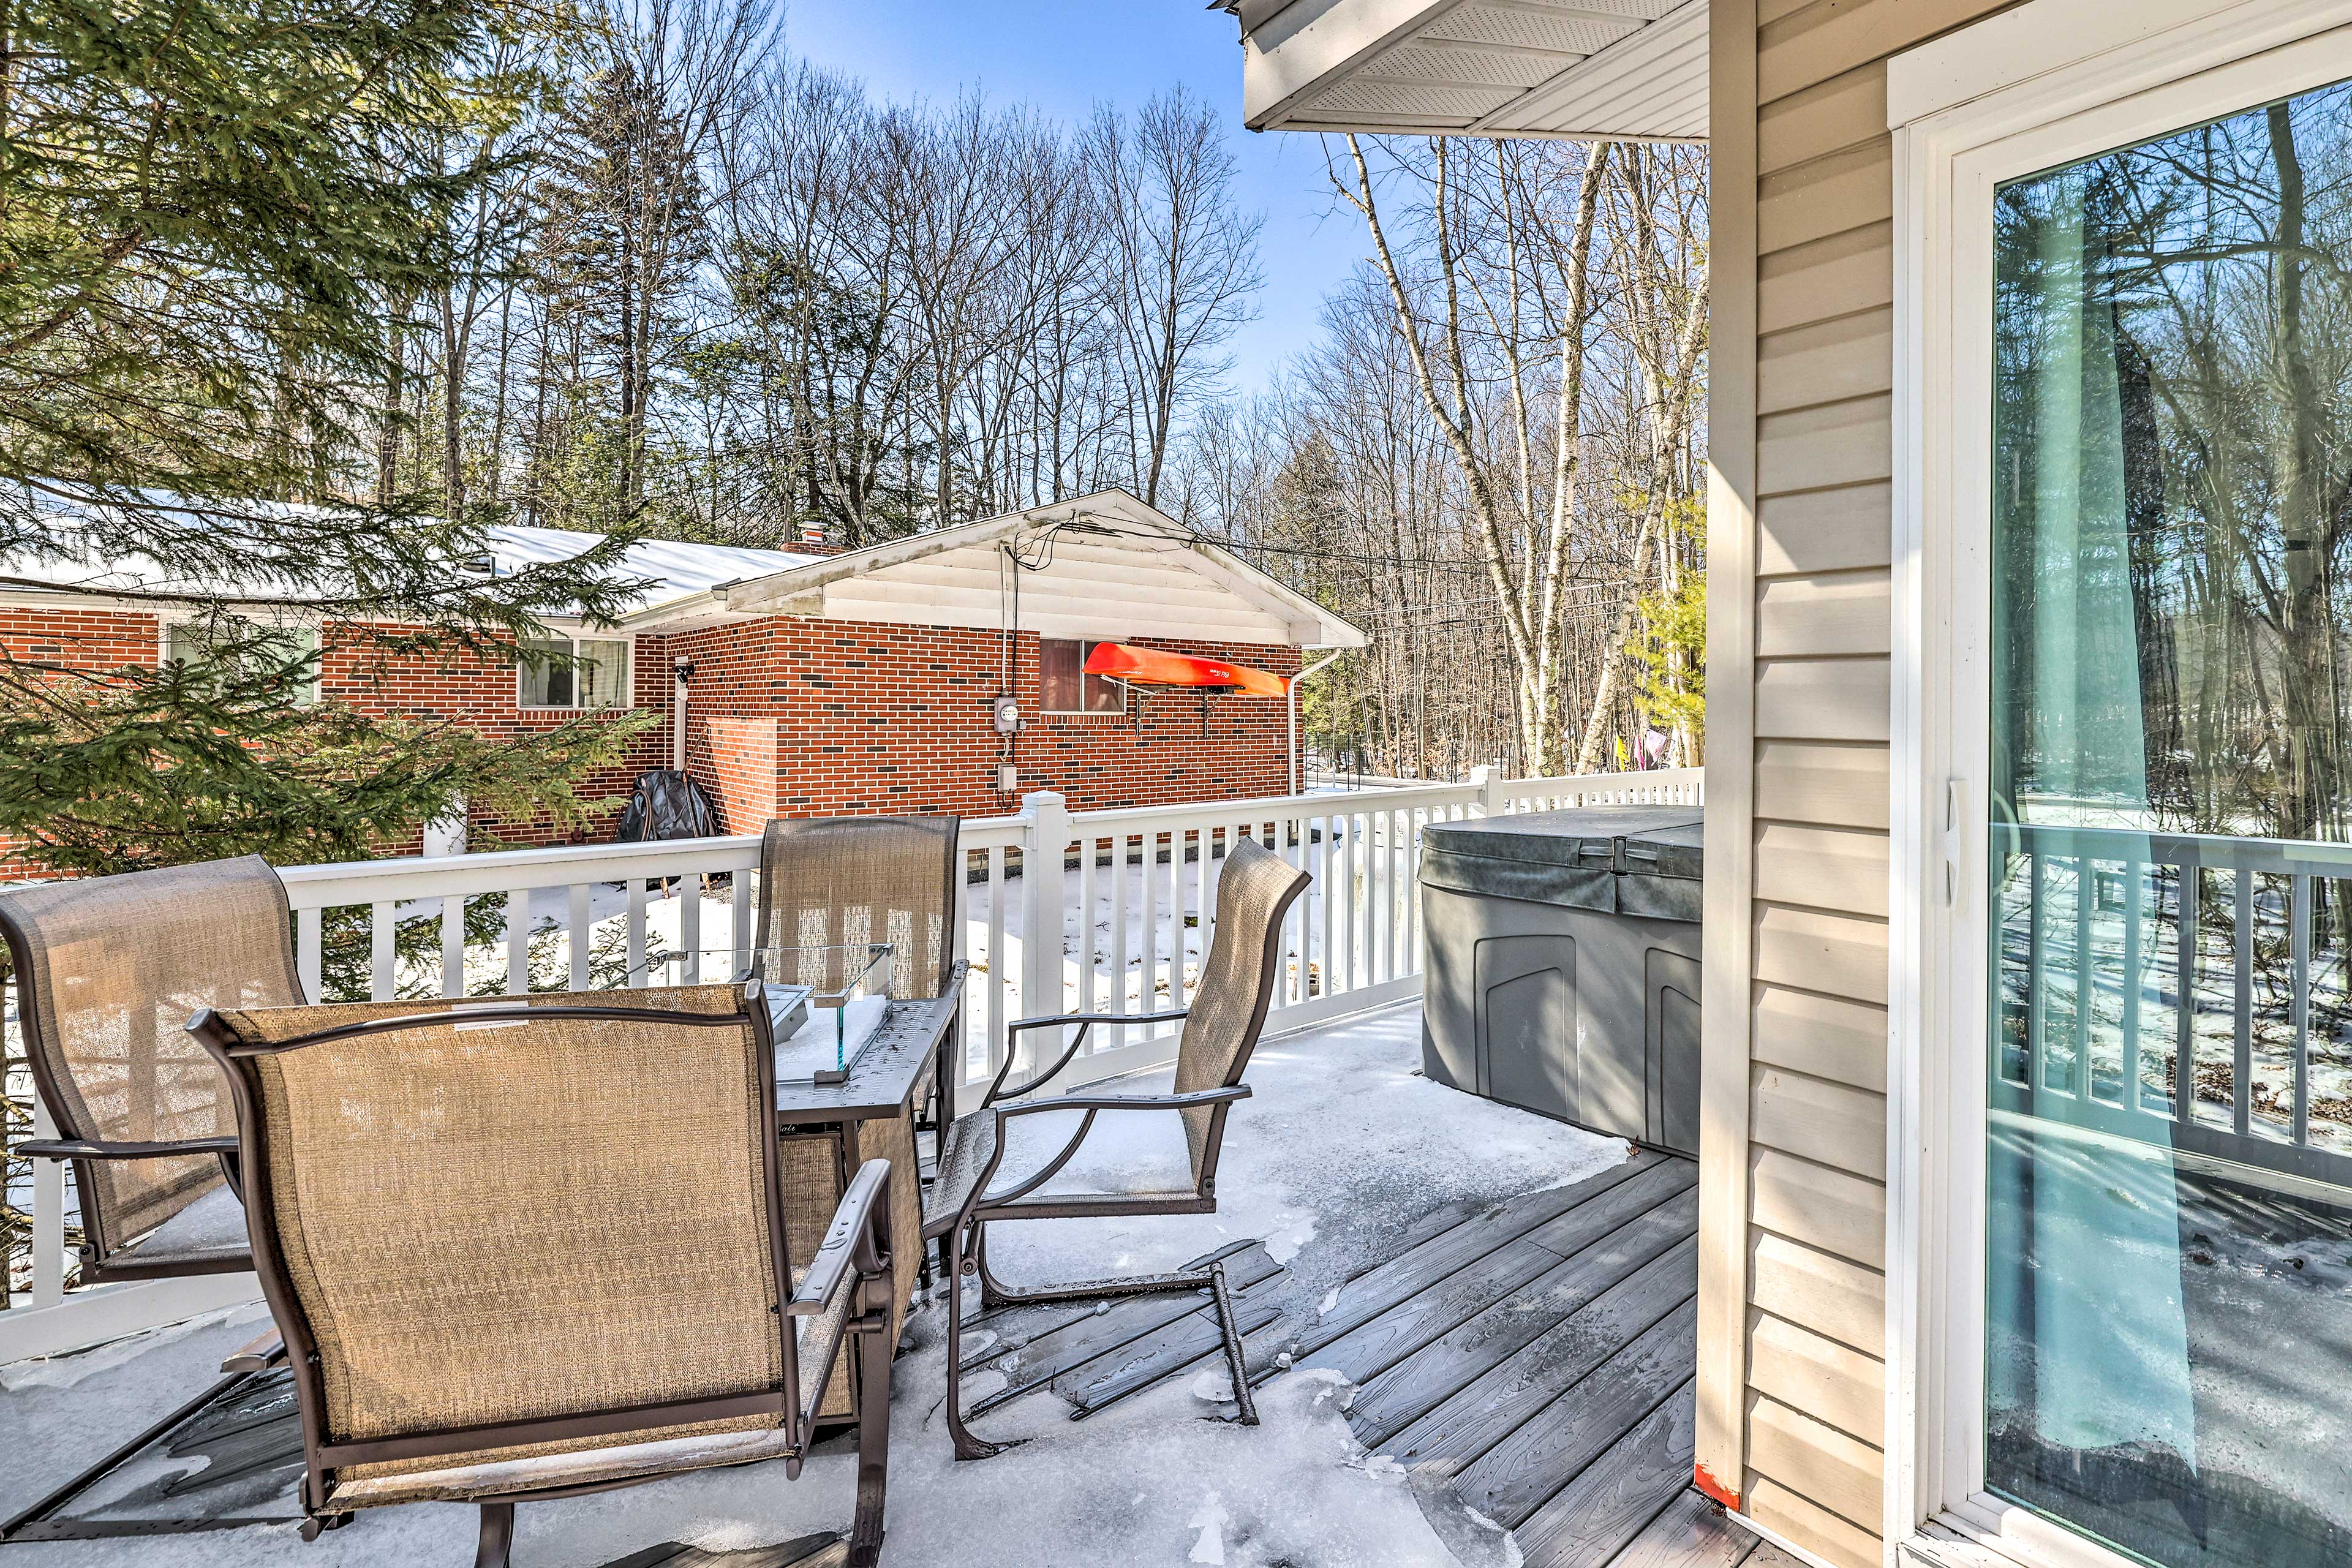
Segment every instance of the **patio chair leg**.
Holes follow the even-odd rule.
[[[877,1568],[884,1538],[888,1439],[890,1358],[886,1316],[882,1324],[870,1325],[859,1332],[860,1381],[856,1510],[849,1543],[848,1568]]]
[[[1243,1344],[1222,1259],[1210,1266],[1211,1283],[1240,1425],[1258,1426],[1258,1418],[1245,1367]]]
[[[964,1426],[961,1405],[961,1322],[965,1264],[978,1271],[977,1241],[971,1233],[959,1229],[955,1234],[957,1262],[949,1271],[949,1284],[945,1415],[958,1460],[990,1458],[1006,1447],[977,1438]]]
[[[509,1568],[514,1526],[514,1504],[509,1501],[481,1503],[479,1533],[475,1568]]]

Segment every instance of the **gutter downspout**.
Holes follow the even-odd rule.
[[[1341,657],[1340,651],[1335,651],[1303,668],[1286,684],[1287,722],[1289,772],[1289,793],[1294,795],[1302,793],[1298,736],[1298,685]]]
[[[688,690],[693,672],[692,660],[682,656],[673,659],[674,677],[672,770],[683,773],[686,767],[686,729]]]

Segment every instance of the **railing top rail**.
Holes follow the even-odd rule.
[[[1996,830],[1996,843],[2001,832],[2014,832],[2021,845],[2039,852],[2080,855],[2097,859],[2263,870],[2297,871],[2333,876],[2352,876],[2352,845],[2063,824],[2017,823]]]
[[[1196,818],[1219,824],[1261,816],[1268,820],[1309,817],[1359,810],[1391,811],[1419,805],[1439,805],[1474,802],[1479,797],[1476,785],[1465,783],[1383,788],[1367,799],[1332,793],[1244,798],[1174,805],[1103,809],[1071,814],[1076,827],[1103,833],[1125,825],[1192,825]]]

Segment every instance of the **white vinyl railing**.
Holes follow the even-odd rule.
[[[1514,780],[1480,767],[1466,782],[1071,814],[1058,794],[1032,794],[1016,815],[965,820],[960,847],[967,864],[960,951],[972,962],[965,997],[963,1079],[984,1082],[1003,1062],[1013,1020],[1059,1011],[1146,1014],[1188,1004],[1214,934],[1215,884],[1222,859],[1243,837],[1276,850],[1314,879],[1287,918],[1283,972],[1267,1028],[1284,1029],[1417,995],[1423,955],[1418,862],[1422,830],[1428,823],[1595,804],[1698,805],[1699,769]],[[604,845],[284,868],[300,977],[314,999],[383,999],[681,984],[727,979],[746,966],[751,943],[760,838],[737,837],[648,844]],[[67,1292],[66,1191],[58,1166],[39,1161],[35,1176],[31,1307],[61,1310],[118,1293],[127,1299],[88,1320],[112,1333],[203,1309],[242,1276]],[[1059,1082],[1084,1082],[1171,1059],[1176,1032],[1139,1025],[1097,1028]],[[32,1312],[0,1312],[0,1361],[89,1339],[31,1330]],[[132,1309],[131,1291],[154,1303]]]

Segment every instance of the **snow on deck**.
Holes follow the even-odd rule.
[[[1504,1567],[1517,1561],[1509,1539],[1438,1492],[1419,1500],[1396,1461],[1363,1451],[1341,1414],[1349,1388],[1329,1371],[1292,1371],[1259,1390],[1260,1426],[1228,1425],[1221,1377],[1188,1372],[1077,1423],[1058,1395],[1043,1389],[976,1421],[983,1436],[1034,1439],[989,1462],[955,1464],[938,1409],[944,1386],[940,1306],[912,1313],[894,1376],[887,1564],[893,1568],[982,1568],[1107,1563],[1235,1568]],[[1308,1300],[1396,1252],[1403,1227],[1444,1204],[1559,1187],[1623,1161],[1627,1146],[1437,1086],[1418,1076],[1420,1018],[1409,1007],[1261,1045],[1247,1077],[1257,1097],[1236,1107],[1227,1133],[1215,1215],[1009,1225],[992,1231],[991,1259],[1012,1284],[1160,1268],[1242,1238],[1264,1239]],[[639,1489],[520,1507],[515,1561],[530,1568],[604,1565],[666,1541],[726,1552],[847,1527],[853,1506],[855,1456],[836,1440],[790,1483],[781,1463],[670,1479]],[[0,1368],[0,1423],[12,1461],[0,1477],[0,1514],[11,1512],[208,1382],[216,1359],[253,1336],[257,1308],[68,1357]],[[8,1568],[194,1568],[200,1564],[461,1564],[471,1560],[473,1509],[425,1505],[375,1511],[308,1546],[286,1525],[87,1542],[26,1542],[7,1548]],[[1105,1117],[1092,1167],[1118,1167],[1165,1154],[1139,1116]]]

